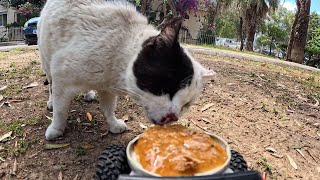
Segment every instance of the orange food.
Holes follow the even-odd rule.
[[[140,137],[134,147],[134,150],[138,161],[145,170],[164,176],[173,176],[192,175],[209,171],[224,164],[227,159],[227,155],[225,149],[208,135],[204,133],[193,131],[184,127],[181,125],[169,125],[165,126],[157,126],[147,129]]]

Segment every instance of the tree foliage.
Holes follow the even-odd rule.
[[[294,18],[294,14],[290,11],[285,8],[279,8],[278,10],[270,13],[270,14],[265,21],[260,27],[259,30],[261,34],[261,36],[257,39],[258,45],[265,46],[269,46],[270,50],[269,53],[271,56],[271,50],[275,48],[279,51],[285,51],[287,47],[288,39],[289,41],[289,34]]]
[[[19,6],[28,3],[26,2],[30,3],[35,6],[39,8],[43,6],[45,4],[46,0],[9,0],[9,2],[10,6],[15,8],[19,8]]]
[[[316,13],[312,13],[310,17],[308,33],[308,39],[306,49],[305,63],[308,65],[320,68],[320,15]]]

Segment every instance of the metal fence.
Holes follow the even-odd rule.
[[[7,33],[8,41],[22,41],[24,39],[23,36],[23,27],[9,27],[11,28],[7,28]]]
[[[205,45],[215,45],[216,39],[214,35],[208,34],[201,32],[199,32],[196,38],[192,38],[188,30],[181,29],[179,36],[179,42],[187,44]]]

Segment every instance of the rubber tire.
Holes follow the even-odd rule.
[[[242,155],[236,151],[232,150],[231,151],[231,160],[229,166],[230,170],[231,169],[235,172],[241,172],[246,171],[248,170],[248,166],[246,161],[244,159]]]
[[[127,161],[125,148],[123,146],[115,145],[110,145],[103,151],[98,160],[96,167],[96,174],[94,178],[94,179],[99,180],[117,180],[120,174],[129,174],[131,171]]]
[[[113,145],[109,145],[103,152],[99,158],[97,163],[95,179],[98,180],[117,180],[120,174],[129,174],[131,171],[127,161],[125,148],[123,146]],[[235,172],[243,172],[248,170],[248,166],[242,155],[236,151],[232,150],[231,151],[231,160],[229,166],[229,168],[233,170]]]

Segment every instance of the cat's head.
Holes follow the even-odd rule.
[[[142,105],[146,115],[154,124],[166,124],[177,120],[195,101],[200,94],[204,81],[216,74],[212,71],[205,68],[192,58],[190,54],[178,44],[178,35],[183,19],[178,17],[167,20],[162,24],[162,28],[159,35],[151,37],[145,41],[139,54],[131,66],[126,79],[127,79],[126,83],[127,89],[138,104]]]

